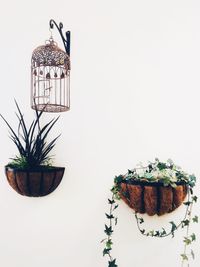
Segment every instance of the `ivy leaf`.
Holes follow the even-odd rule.
[[[108,249],[109,248],[104,248],[103,252],[103,256],[104,256],[110,253],[111,249],[110,248]]]
[[[198,216],[196,216],[192,218],[193,222],[194,223],[198,223]]]
[[[177,228],[176,224],[172,221],[170,222],[171,226],[172,237],[174,237],[174,231],[178,229]]]
[[[109,236],[111,236],[112,232],[113,234],[112,226],[108,227],[109,226],[105,225],[105,229],[104,232]]]
[[[106,243],[106,245],[107,249],[111,249],[111,248],[113,244],[112,240],[110,238]]]
[[[108,203],[112,205],[113,203],[114,205],[115,201],[113,198],[112,200],[108,199]]]
[[[160,232],[158,231],[156,231],[154,236],[156,236],[154,237],[160,236]]]
[[[187,219],[185,220],[183,220],[182,223],[183,224],[182,227],[188,226],[190,223],[191,222]]]
[[[109,261],[109,263],[108,267],[118,267],[116,264],[116,259]]]
[[[161,170],[168,168],[166,167],[168,166],[164,163],[160,162],[157,164],[158,169]]]
[[[144,219],[142,218],[138,218],[138,220],[140,224],[144,223]]]
[[[188,261],[188,258],[186,254],[181,254],[182,259]]]
[[[190,175],[189,177],[191,181],[195,181],[196,183],[196,176],[194,175]]]
[[[124,179],[125,178],[121,175],[117,176],[116,176],[114,180],[115,183],[117,184],[121,183]]]
[[[152,231],[149,231],[149,234],[152,236],[154,236],[154,230],[150,230]]]
[[[196,235],[193,233],[191,236],[191,241],[196,241]]]
[[[168,233],[166,231],[163,227],[162,230],[163,230],[161,234],[163,236]]]
[[[186,245],[190,245],[192,241],[191,240],[190,238],[184,237],[184,242]]]
[[[119,205],[118,204],[114,206],[113,210],[117,209]]]
[[[182,203],[187,206],[190,206],[192,202],[191,201],[187,201],[187,202]]]
[[[153,169],[152,164],[149,164],[148,167],[150,173]]]
[[[196,177],[194,175],[190,175],[189,178],[190,178],[189,185],[192,187],[194,187],[196,182]]]
[[[192,199],[194,202],[197,202],[198,198],[197,196],[193,196]]]
[[[135,172],[132,170],[128,169],[128,174],[133,174]]]
[[[114,217],[111,213],[110,215],[106,213],[105,214],[108,219],[114,219]]]

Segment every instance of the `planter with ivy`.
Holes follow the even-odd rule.
[[[196,176],[188,174],[170,160],[166,162],[160,162],[159,159],[155,159],[155,162],[150,162],[145,166],[139,163],[138,167],[128,171],[125,175],[116,176],[114,180],[114,185],[111,190],[112,192],[112,198],[108,199],[109,211],[106,215],[108,222],[105,226],[104,231],[107,237],[101,241],[105,244],[103,252],[104,257],[106,254],[109,258],[108,267],[118,267],[116,258],[113,258],[111,254],[113,244],[112,239],[114,228],[118,221],[114,211],[119,207],[117,201],[121,199],[133,210],[137,226],[141,234],[150,237],[158,237],[163,238],[171,235],[173,238],[176,231],[180,228],[186,228],[186,234],[183,239],[184,245],[184,250],[181,255],[182,261],[182,265],[191,258],[194,258],[194,254],[193,250],[188,251],[188,246],[192,244],[192,242],[196,240],[196,234],[188,232],[191,222],[196,223],[198,222],[198,216],[192,214],[192,208],[197,199],[193,192],[193,187],[195,186]],[[183,203],[186,208],[183,218],[179,222],[169,221],[168,231],[166,227],[161,227],[161,229],[152,229],[146,230],[144,226],[145,224],[144,219],[141,214],[145,213],[151,216],[156,215],[160,216],[172,212]]]
[[[12,127],[4,117],[5,116],[0,115],[8,127],[10,132],[10,138],[17,147],[19,154],[12,158],[10,163],[5,166],[5,171],[8,182],[13,189],[21,195],[37,197],[40,196],[44,196],[54,191],[61,182],[65,168],[52,166],[51,161],[51,157],[49,154],[55,145],[58,136],[49,142],[47,140],[48,135],[52,128],[58,120],[58,118],[50,120],[50,121],[42,126],[40,122],[44,109],[41,111],[35,111],[35,118],[32,122],[29,127],[27,126],[22,113],[16,101],[18,126],[16,131]]]

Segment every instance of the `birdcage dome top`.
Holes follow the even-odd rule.
[[[70,70],[70,59],[66,52],[59,48],[57,44],[52,40],[50,40],[44,45],[39,46],[33,51],[32,56],[32,65],[33,67],[46,66],[63,66],[68,70]]]

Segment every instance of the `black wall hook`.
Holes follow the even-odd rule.
[[[59,26],[52,18],[49,23],[51,29],[53,29],[54,25],[56,26],[57,30],[58,30],[63,42],[66,52],[68,55],[69,57],[70,55],[70,31],[67,31],[66,34],[65,32],[66,38],[64,37],[62,29],[63,29],[63,23],[61,22],[60,21]]]

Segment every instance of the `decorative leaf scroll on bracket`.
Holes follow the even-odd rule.
[[[70,55],[70,45],[71,37],[71,33],[72,32],[68,31],[65,33],[66,37],[66,38],[64,37],[62,29],[63,29],[63,24],[64,23],[60,22],[59,25],[54,21],[56,20],[51,19],[49,23],[50,27],[50,29],[53,29],[54,28],[54,24],[55,25],[62,39],[64,47],[65,47],[65,50],[69,57]]]
[[[190,234],[189,229],[191,223],[198,223],[198,216],[192,214],[192,210],[193,204],[197,202],[197,196],[194,195],[193,188],[196,182],[196,177],[185,172],[179,167],[174,164],[172,160],[168,160],[167,162],[160,162],[159,159],[155,159],[155,162],[149,162],[145,167],[141,164],[132,170],[128,170],[128,174],[116,176],[114,180],[114,185],[111,190],[112,192],[112,199],[107,199],[110,206],[109,211],[106,215],[109,223],[105,225],[105,229],[104,231],[107,237],[101,241],[105,246],[103,252],[103,256],[107,255],[109,258],[108,267],[113,266],[117,267],[116,259],[111,256],[112,246],[113,248],[112,236],[114,231],[114,227],[118,221],[115,211],[118,206],[117,201],[121,199],[133,210],[140,233],[149,237],[159,237],[161,238],[170,236],[174,237],[176,231],[180,228],[186,228],[186,235],[183,240],[184,244],[184,251],[181,255],[182,265],[191,258],[194,258],[194,253],[192,249],[188,254],[188,246],[192,244],[196,239],[196,235],[194,233]],[[168,231],[163,227],[160,229],[146,230],[143,226],[145,222],[139,213],[141,214],[146,213],[151,216],[156,215],[160,216],[172,212],[183,203],[186,207],[186,211],[184,217],[178,223],[173,221],[169,222],[170,230]],[[187,201],[185,199],[187,195]]]

